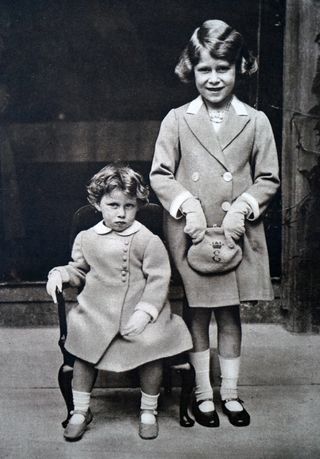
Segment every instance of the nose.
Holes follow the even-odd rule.
[[[119,206],[118,211],[118,217],[121,218],[125,218],[126,214],[126,210],[124,206]]]
[[[214,70],[212,70],[209,77],[209,82],[213,84],[215,84],[219,83],[219,77],[218,73]]]

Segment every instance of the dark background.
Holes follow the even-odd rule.
[[[155,139],[160,121],[171,108],[184,104],[197,95],[193,86],[182,85],[172,73],[179,55],[195,28],[208,18],[222,19],[242,32],[251,49],[259,58],[260,70],[257,76],[237,87],[237,96],[267,113],[273,126],[279,150],[281,146],[282,52],[284,1],[224,0],[112,0],[68,1],[32,0],[26,1],[0,1],[0,45],[1,175],[1,187],[0,232],[2,237],[0,279],[12,281],[45,279],[48,271],[54,265],[67,263],[70,254],[69,233],[73,211],[86,203],[85,186],[91,176],[112,159],[126,161],[148,177]],[[280,197],[276,198],[265,219],[270,253],[272,276],[280,276]]]

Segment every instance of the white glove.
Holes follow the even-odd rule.
[[[57,304],[56,290],[58,289],[59,292],[62,292],[62,284],[63,284],[61,275],[59,271],[58,270],[54,270],[49,273],[48,280],[46,286],[47,293],[51,296],[55,304],[56,302]]]
[[[234,202],[224,218],[222,224],[226,238],[229,239],[230,237],[235,240],[239,240],[241,236],[245,233],[245,219],[252,211],[251,207],[247,202],[242,199],[239,199]]]
[[[132,314],[123,330],[123,336],[135,336],[141,334],[147,325],[151,320],[151,316],[147,313],[144,311],[140,310],[136,310]]]
[[[207,226],[206,218],[202,209],[200,202],[195,198],[189,198],[183,202],[180,208],[186,219],[186,224],[184,228],[184,232],[191,237],[193,244],[197,244],[203,240]]]

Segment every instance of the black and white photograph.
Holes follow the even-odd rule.
[[[320,0],[0,0],[0,408],[0,459],[233,459],[316,459],[320,457],[319,423],[320,347],[320,181]]]

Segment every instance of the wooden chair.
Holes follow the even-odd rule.
[[[186,352],[175,357],[164,360],[164,373],[163,384],[165,392],[170,394],[172,386],[172,372],[179,372],[181,379],[181,386],[179,414],[180,425],[184,427],[190,427],[194,425],[194,420],[188,415],[188,407],[194,384],[194,372],[188,361]],[[57,292],[58,310],[60,333],[59,344],[63,357],[63,362],[59,370],[58,377],[59,386],[67,407],[67,417],[62,423],[63,427],[66,426],[73,410],[72,387],[73,366],[75,358],[64,347],[67,335],[67,326],[65,300],[63,293]],[[90,205],[86,205],[77,210],[74,215],[71,227],[70,242],[71,247],[76,236],[80,231],[85,230],[93,226],[101,220],[101,214]],[[162,226],[162,209],[159,205],[149,203],[138,211],[137,219],[154,233],[164,240]],[[187,308],[184,303],[182,310],[182,316],[188,324]]]

